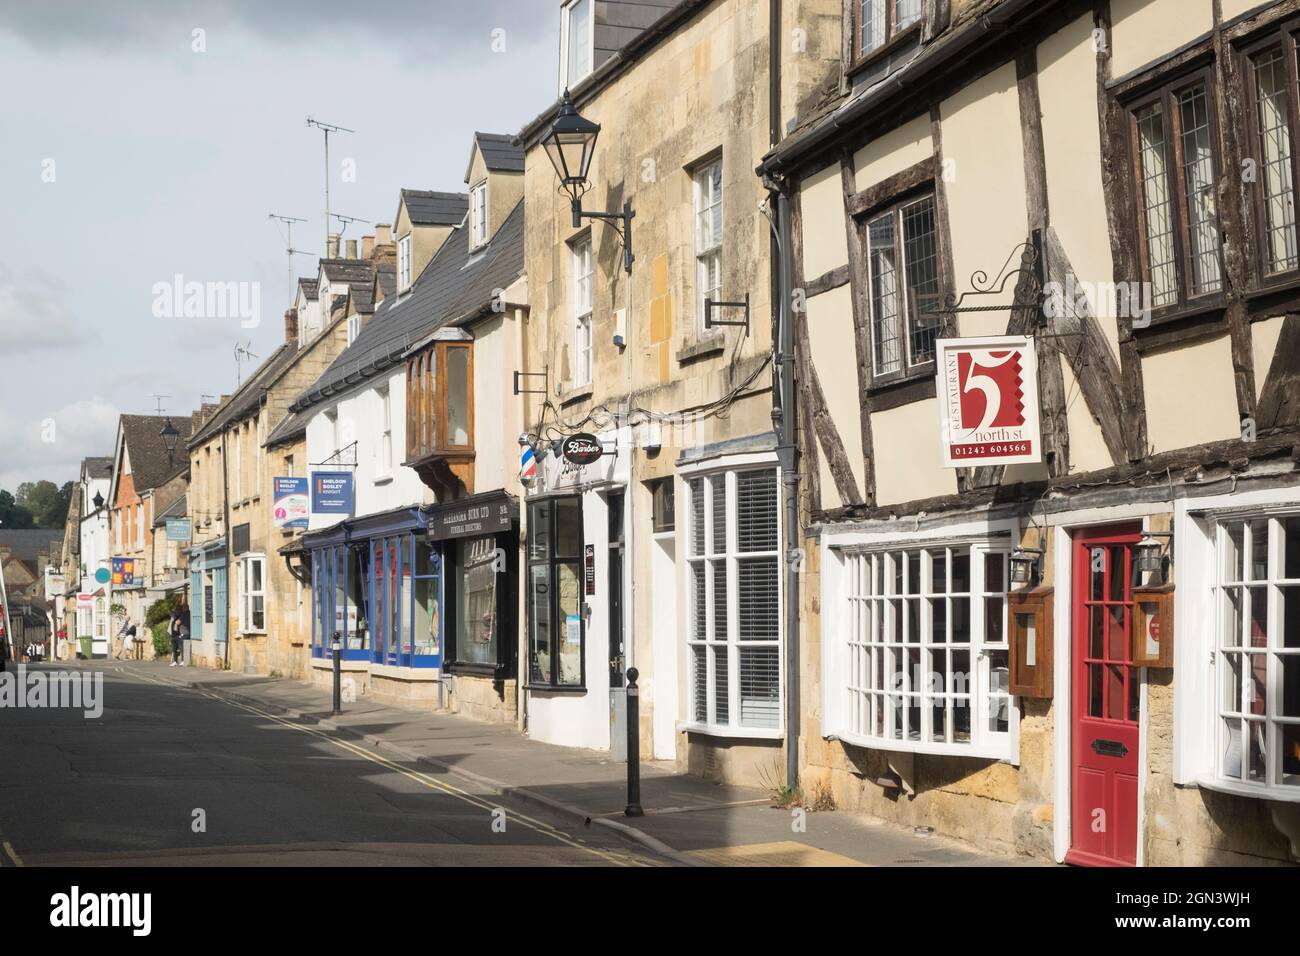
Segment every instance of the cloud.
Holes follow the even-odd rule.
[[[20,417],[0,409],[0,448],[5,449],[0,461],[0,487],[12,491],[23,481],[49,480],[59,485],[78,477],[81,459],[91,456],[108,456],[113,454],[119,410],[105,399],[95,397],[45,411],[38,410],[30,417]]]
[[[45,350],[78,348],[85,342],[83,331],[64,305],[58,292],[43,277],[33,276],[24,282],[10,281],[8,273],[0,273],[0,343],[3,347],[1,354],[10,356]]]
[[[466,38],[481,37],[486,46],[494,29],[504,29],[534,41],[539,31],[558,36],[559,4],[537,0],[477,0],[473,3],[420,0],[387,0],[379,5],[347,0],[142,0],[125,3],[88,2],[84,0],[0,0],[0,30],[11,32],[37,48],[81,47],[130,50],[146,45],[155,46],[159,39],[172,34],[188,49],[192,29],[207,30],[210,48],[219,42],[221,28],[237,28],[279,45],[308,43],[322,36],[363,35],[409,49],[422,47],[427,55],[446,55],[464,52]]]

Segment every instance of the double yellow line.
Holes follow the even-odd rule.
[[[429,789],[441,792],[491,813],[500,808],[496,805],[446,782],[419,771],[413,770],[346,740],[322,730],[301,724],[217,693],[198,690],[203,695],[294,730],[320,738],[346,751],[399,774]],[[593,855],[617,866],[644,866],[648,864],[631,857],[593,847],[572,838],[543,821],[511,810],[507,819],[520,822],[530,829],[566,845]],[[163,686],[180,687],[184,685],[140,673],[132,673],[130,677],[137,677]],[[6,849],[12,852],[6,842]]]

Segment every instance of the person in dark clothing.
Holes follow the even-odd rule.
[[[9,646],[7,638],[0,636],[0,672],[6,671],[6,664],[9,657]]]
[[[187,611],[183,608],[178,608],[173,611],[169,625],[169,635],[172,648],[172,660],[170,666],[180,666],[183,649],[182,641],[188,637]]]

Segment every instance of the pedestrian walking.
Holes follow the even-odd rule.
[[[124,621],[122,632],[122,645],[115,659],[130,659],[133,655],[135,644],[135,639],[137,632],[135,625],[130,623],[129,619]]]
[[[180,665],[183,650],[182,643],[183,638],[182,631],[188,632],[188,626],[184,623],[185,619],[182,613],[183,607],[174,610],[169,624],[169,636],[172,648],[172,660],[170,666],[174,667]]]

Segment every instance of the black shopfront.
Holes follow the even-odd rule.
[[[445,641],[443,670],[448,673],[505,680],[515,678],[517,662],[519,515],[519,501],[501,490],[425,507],[428,539],[438,547],[442,555]]]

